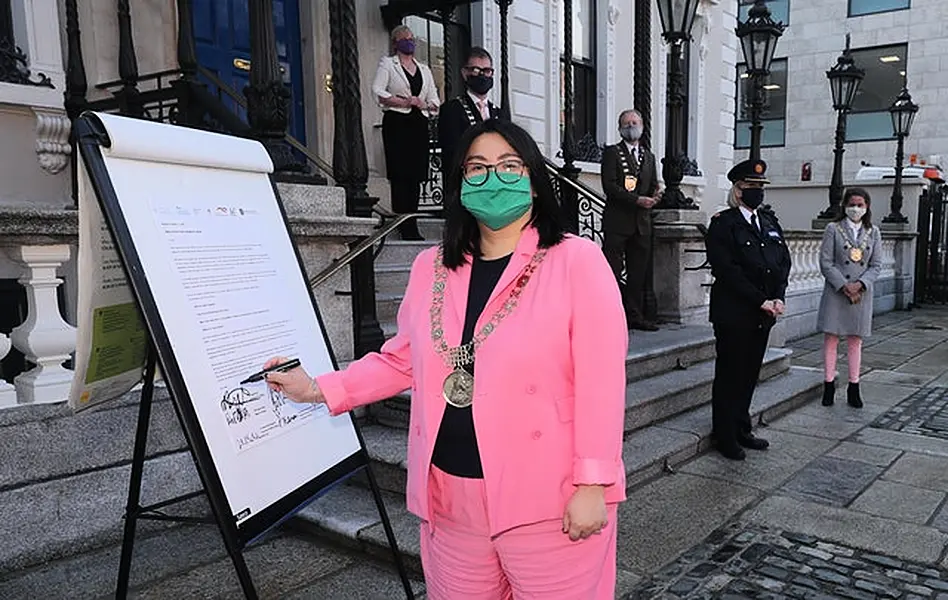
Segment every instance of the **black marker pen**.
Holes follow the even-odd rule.
[[[283,372],[291,370],[300,366],[300,359],[291,359],[291,360],[257,372],[240,382],[240,385],[242,385],[263,380],[266,374],[273,372]]]

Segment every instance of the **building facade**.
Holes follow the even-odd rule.
[[[846,35],[850,33],[852,57],[865,74],[847,122],[843,175],[844,181],[852,180],[863,163],[879,166],[895,166],[896,143],[888,110],[904,84],[920,107],[910,136],[905,141],[906,165],[913,154],[919,162],[940,161],[942,167],[948,157],[948,127],[941,110],[948,98],[948,35],[943,24],[948,21],[948,6],[936,0],[771,0],[767,2],[774,19],[788,25],[777,46],[769,83],[765,87],[769,103],[763,119],[762,156],[768,162],[771,179],[784,185],[801,181],[804,163],[810,163],[812,181],[828,182],[831,176],[836,118],[826,73],[844,49]],[[749,142],[749,116],[743,106],[742,65],[738,65],[735,88],[738,98],[734,144],[736,160],[747,155]],[[746,17],[751,0],[740,0],[742,16]]]

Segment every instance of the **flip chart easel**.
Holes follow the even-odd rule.
[[[297,249],[292,243],[285,214],[268,175],[271,164],[264,168],[231,169],[217,158],[222,152],[248,164],[247,153],[260,156],[261,146],[248,140],[111,115],[86,113],[74,123],[84,168],[98,201],[148,331],[149,342],[131,468],[116,598],[127,597],[137,521],[142,520],[217,524],[246,599],[258,598],[243,552],[251,544],[331,488],[357,472],[365,471],[406,596],[415,598],[359,428],[351,414],[338,417],[319,414],[315,407],[293,405],[274,392],[236,388],[219,401],[207,393],[208,374],[193,353],[193,340],[182,338],[181,311],[168,314],[167,307],[186,297],[164,267],[172,260],[160,253],[168,249],[153,236],[169,195],[179,199],[188,192],[194,193],[192,204],[178,207],[180,220],[191,218],[213,230],[229,216],[200,208],[205,183],[234,181],[228,194],[214,188],[240,209],[239,215],[258,217],[273,255],[286,260],[276,260],[273,270],[283,270],[280,290],[291,314],[284,321],[284,339],[293,339],[294,323],[300,323],[303,332],[318,332],[319,347],[306,349],[310,361],[338,368]],[[142,507],[141,495],[156,368],[159,363],[203,489]],[[212,517],[202,518],[164,514],[163,509],[204,494],[209,499]],[[249,435],[227,437],[231,429],[255,418],[278,419]],[[181,234],[199,238],[203,231],[192,226]],[[194,165],[206,154],[214,164]],[[153,145],[149,150],[137,147],[144,140]],[[224,225],[229,233],[237,220]]]

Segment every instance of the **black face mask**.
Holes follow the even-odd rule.
[[[741,202],[751,210],[756,210],[762,203],[764,199],[764,190],[761,188],[746,188],[742,190],[741,197]]]
[[[493,79],[485,75],[471,75],[466,80],[466,84],[469,89],[476,94],[484,95],[493,87]]]

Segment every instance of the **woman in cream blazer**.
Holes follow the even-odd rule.
[[[400,214],[417,212],[421,184],[429,177],[429,138],[428,119],[437,114],[440,103],[438,91],[429,67],[415,59],[415,42],[411,30],[405,26],[397,26],[391,34],[393,55],[381,58],[372,88],[383,111],[382,131],[387,173],[391,191],[392,210]],[[415,220],[404,224],[400,230],[403,239],[422,240]]]

